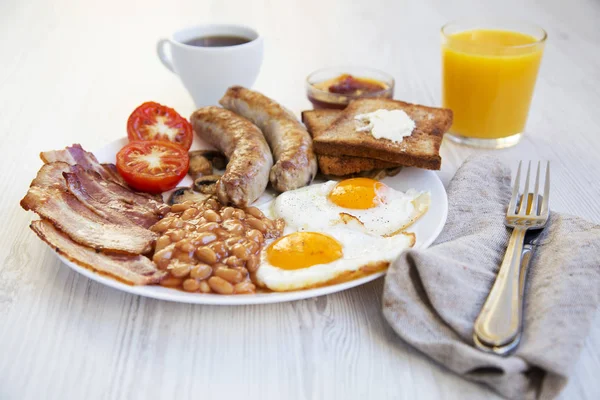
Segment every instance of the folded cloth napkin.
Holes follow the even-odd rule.
[[[392,327],[403,340],[451,370],[468,379],[486,384],[507,398],[555,398],[567,383],[569,370],[577,360],[600,301],[600,226],[570,215],[551,213],[549,224],[539,238],[529,268],[524,307],[524,330],[520,345],[514,355],[503,357],[479,351],[474,346],[472,338],[474,323],[495,279],[511,233],[503,224],[511,192],[510,170],[497,160],[488,156],[477,156],[466,161],[448,186],[449,212],[446,226],[434,245],[428,249],[406,251],[390,266],[385,280],[383,300],[383,314]]]

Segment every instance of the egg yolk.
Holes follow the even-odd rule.
[[[293,270],[305,268],[319,264],[326,264],[336,260],[342,257],[342,246],[337,240],[330,236],[321,233],[313,232],[296,232],[280,238],[271,244],[266,250],[268,262],[272,265],[287,270]]]
[[[351,209],[367,209],[375,207],[380,203],[381,199],[380,191],[386,186],[375,180],[367,178],[353,178],[340,181],[329,194],[329,199],[335,204],[341,207]]]

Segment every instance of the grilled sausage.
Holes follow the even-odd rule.
[[[271,170],[269,179],[275,189],[282,192],[299,188],[310,184],[317,172],[317,163],[312,146],[312,140],[308,132],[292,113],[271,99],[257,92],[238,86],[234,86],[229,88],[219,103],[224,107],[250,120],[261,129],[272,150],[275,164]]]
[[[246,206],[256,200],[264,191],[268,183],[270,170],[273,164],[272,155],[263,135],[257,127],[246,119],[228,110],[214,106],[200,108],[191,115],[190,120],[194,130],[199,136],[225,154],[229,161],[224,174],[217,183],[216,193],[220,201],[225,204],[231,203],[241,207]]]

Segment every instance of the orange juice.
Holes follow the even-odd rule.
[[[461,136],[485,139],[495,139],[504,138],[522,133],[524,129],[543,51],[543,41],[527,34],[505,30],[475,29],[456,33],[446,36],[442,48],[443,78],[443,107],[452,109],[454,115],[453,124],[450,132]]]

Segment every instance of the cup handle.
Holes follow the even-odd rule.
[[[175,72],[170,56],[167,56],[167,52],[165,51],[168,44],[170,47],[170,41],[167,39],[163,38],[163,39],[158,40],[156,48],[157,54],[160,60],[164,66],[172,72],[175,73]],[[169,53],[170,55],[170,50]]]

